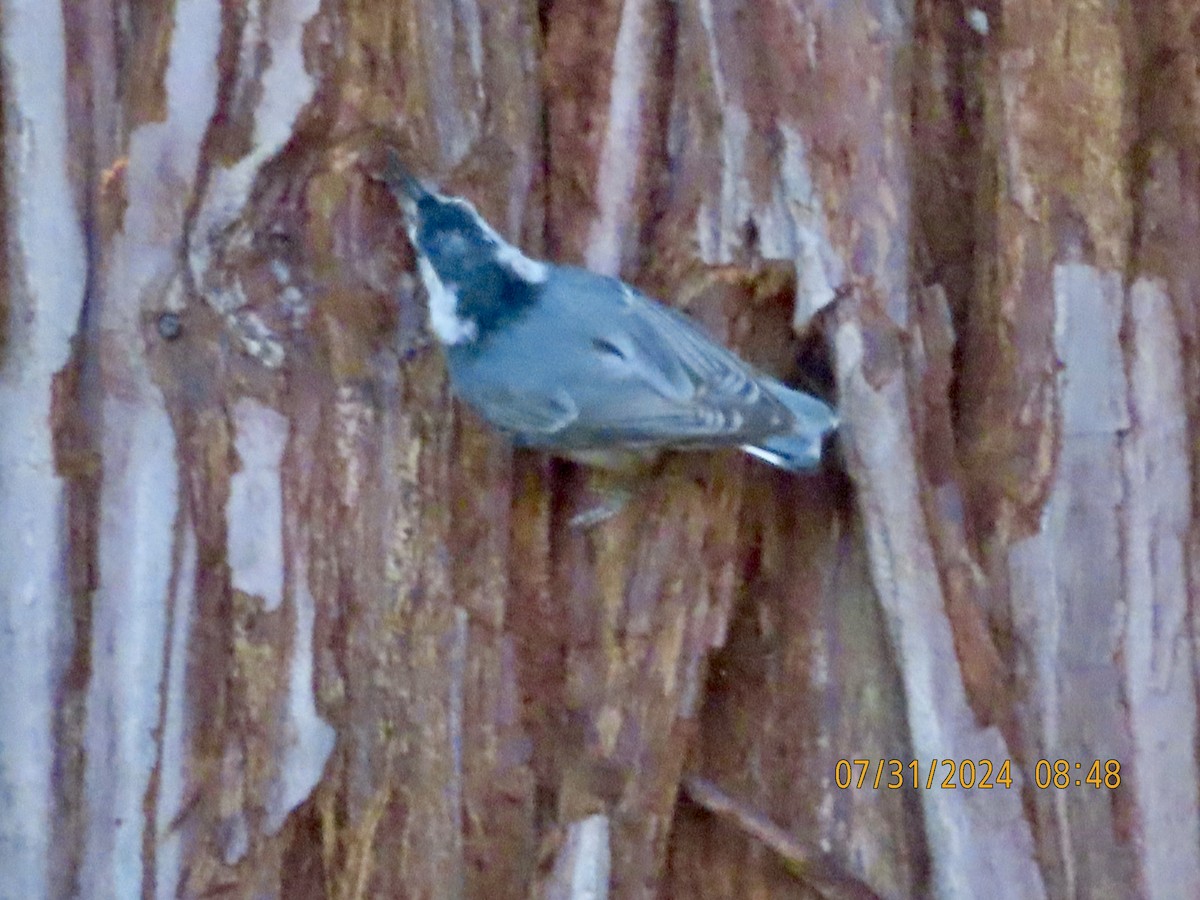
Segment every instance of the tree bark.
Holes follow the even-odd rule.
[[[1200,896],[1195,525],[1200,317],[1197,12],[1187,3],[983,2],[555,0],[235,0],[0,2],[0,247],[0,660],[0,897],[572,898]],[[511,447],[453,400],[426,318],[398,209],[370,174],[384,142],[532,254],[620,276],[691,314],[759,367],[835,396],[843,423],[835,463],[818,475],[796,478],[726,452],[669,457],[615,518],[587,530],[569,524],[603,486],[600,475]]]

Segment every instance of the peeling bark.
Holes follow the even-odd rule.
[[[61,858],[55,843],[56,802],[52,763],[57,750],[54,709],[74,639],[70,597],[67,484],[55,461],[55,377],[66,368],[83,301],[86,261],[84,239],[69,180],[66,88],[65,31],[61,9],[24,6],[4,9],[2,37],[4,136],[5,289],[0,311],[7,316],[0,351],[0,558],[0,649],[12,673],[0,681],[0,706],[7,724],[0,739],[0,792],[9,811],[0,818],[0,864],[8,893],[30,896],[47,896],[53,877],[46,861]]]
[[[1196,592],[1200,242],[1195,12],[1190,3],[854,2],[301,0],[0,2],[0,245],[0,655],[9,665],[0,696],[0,896],[462,897],[1187,896],[1200,893]],[[665,459],[616,518],[585,531],[568,526],[604,481],[565,463],[514,450],[451,399],[394,201],[371,177],[384,141],[531,253],[618,275],[686,310],[764,370],[836,392],[843,423],[837,467],[800,479],[718,452]],[[1011,788],[843,787],[840,760],[916,762],[922,782],[936,760],[1008,763]],[[1069,785],[1042,787],[1063,759]]]

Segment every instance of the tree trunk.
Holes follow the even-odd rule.
[[[0,247],[0,660],[0,897],[572,898],[1200,896],[1194,481],[1200,401],[1200,158],[1198,12],[1185,2],[806,0],[526,0],[0,1]],[[451,398],[395,203],[370,175],[383,142],[534,255],[618,275],[694,315],[757,366],[836,396],[843,424],[837,462],[818,476],[792,477],[726,452],[668,458],[615,518],[587,530],[568,524],[603,485],[598,475],[509,446]]]

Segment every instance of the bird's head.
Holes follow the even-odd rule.
[[[518,249],[505,241],[482,217],[469,201],[432,191],[410,173],[394,151],[389,151],[380,177],[393,193],[405,216],[409,237],[418,258],[418,269],[430,297],[433,328],[444,344],[459,344],[473,340],[484,325],[522,301],[534,287],[546,282],[550,267],[527,257]]]

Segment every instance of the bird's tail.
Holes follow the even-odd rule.
[[[826,439],[838,426],[838,417],[832,408],[824,402],[808,394],[794,390],[774,380],[763,379],[764,383],[794,416],[795,425],[792,431],[761,441],[754,445],[744,445],[742,450],[780,468],[792,471],[806,471],[816,469],[821,461],[823,445]]]

